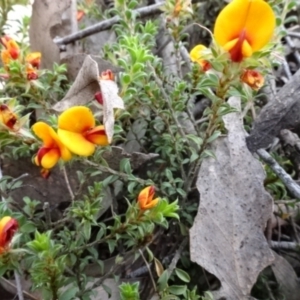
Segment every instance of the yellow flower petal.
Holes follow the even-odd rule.
[[[9,216],[4,216],[0,221],[0,245],[1,253],[7,247],[11,240],[15,232],[18,228],[18,223],[16,220]]]
[[[59,149],[61,158],[65,161],[67,161],[71,159],[72,155],[68,148],[64,145],[55,131],[50,127],[49,128],[49,132],[53,140],[55,141],[56,145]]]
[[[247,40],[245,40],[242,45],[242,53],[244,57],[249,57],[253,54],[253,50],[251,46],[250,45]]]
[[[237,44],[238,40],[238,38],[234,39],[230,41],[223,45],[223,48],[228,51],[232,49]]]
[[[89,131],[84,135],[86,139],[94,144],[100,145],[101,146],[105,146],[109,145],[108,139],[106,135],[105,130],[103,125],[100,125]]]
[[[204,50],[208,48],[201,44],[197,45],[190,51],[190,57],[193,62],[198,62],[198,60],[201,60],[202,62],[203,50]]]
[[[34,163],[38,166],[40,166],[39,161],[38,155],[35,155],[34,159]]]
[[[3,65],[8,65],[10,63],[11,59],[10,55],[8,50],[2,50],[1,53],[1,58]]]
[[[61,158],[65,161],[67,161],[71,159],[72,155],[68,148],[63,144],[55,131],[47,124],[43,122],[36,122],[32,127],[32,129],[37,136],[43,141],[43,144],[45,148],[55,148],[59,149],[60,154]]]
[[[95,120],[93,115],[90,109],[86,107],[82,106],[74,106],[65,111],[59,116],[58,121],[58,125],[59,129],[61,129],[72,132],[79,133],[83,133],[92,128],[94,128],[95,124]]]
[[[153,200],[149,203],[145,205],[143,209],[150,209],[156,206],[160,199],[158,198],[157,198]]]
[[[25,61],[31,65],[36,68],[39,68],[41,59],[41,53],[39,52],[32,52],[28,54],[27,55],[25,59]]]
[[[11,40],[8,41],[6,45],[10,55],[13,60],[16,60],[19,56],[20,50],[18,45],[15,41],[11,39]]]
[[[81,133],[73,132],[68,131],[63,129],[58,129],[58,135],[63,144],[72,152],[78,155],[84,156],[88,156],[93,154],[95,150],[95,145],[87,140]]]
[[[4,230],[4,228],[8,223],[8,222],[12,220],[13,219],[9,216],[7,216],[3,217],[0,221],[0,240],[3,242],[0,242],[0,245],[3,246],[4,246],[4,242],[6,241],[2,241],[3,234]]]
[[[245,38],[251,47],[253,52],[259,50],[269,42],[273,34],[275,26],[275,16],[269,4],[262,0],[234,0],[222,10],[217,18],[214,29],[214,35],[217,42],[222,46],[224,46],[235,39],[238,39],[242,31],[245,30]],[[249,51],[245,52],[249,54]]]
[[[50,169],[54,167],[60,158],[60,152],[58,148],[52,148],[54,149],[50,149],[46,154],[44,154],[41,160],[41,166],[46,169]]]
[[[31,127],[33,131],[43,142],[44,146],[48,148],[55,147],[56,143],[51,134],[50,133],[51,128],[54,131],[49,125],[43,122],[37,122]]]
[[[211,66],[209,62],[207,60],[203,59],[203,50],[204,52],[207,48],[207,47],[201,44],[200,44],[196,46],[190,51],[190,57],[192,61],[198,63],[201,67],[204,72],[205,72],[211,68]]]
[[[138,196],[138,202],[141,209],[144,210],[149,209],[155,206],[157,203],[159,199],[152,200],[155,193],[155,190],[154,186],[148,186],[141,191]],[[154,201],[154,205],[153,203]]]

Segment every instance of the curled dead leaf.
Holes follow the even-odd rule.
[[[124,103],[122,99],[118,94],[118,87],[114,80],[104,80],[100,78],[98,64],[90,55],[87,55],[79,72],[72,86],[64,98],[53,106],[54,110],[61,112],[73,106],[80,105],[84,105],[93,100],[96,93],[101,91],[103,102],[103,121],[105,129],[109,142],[111,142],[113,137],[115,120],[114,115],[114,108],[124,109]]]

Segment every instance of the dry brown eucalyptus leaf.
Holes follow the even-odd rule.
[[[252,156],[246,145],[243,124],[239,113],[235,112],[223,117],[225,125],[228,131],[228,136],[217,139],[212,146],[216,159],[211,157],[205,159],[202,164],[198,176],[197,185],[201,199],[197,215],[190,233],[190,243],[191,259],[219,278],[222,286],[219,291],[214,292],[214,299],[239,300],[251,299],[250,294],[251,289],[260,271],[273,262],[274,258],[263,233],[266,223],[272,214],[272,198],[265,190],[263,184],[265,173],[259,161]],[[240,98],[231,97],[228,102],[235,107],[240,109]]]
[[[89,54],[85,59],[81,68],[74,82],[64,98],[53,106],[54,110],[61,112],[73,106],[80,105],[84,105],[89,102],[93,99],[96,92],[99,91],[99,86],[98,79],[99,77],[98,66],[95,60],[94,61]]]
[[[124,109],[124,103],[121,97],[119,97],[118,92],[118,87],[116,83],[114,81],[110,80],[105,80],[99,79],[100,88],[103,100],[103,122],[105,129],[106,134],[108,138],[108,141],[111,142],[113,136],[114,130],[114,108]]]
[[[164,271],[164,269],[161,263],[158,259],[154,258],[154,261],[156,273],[158,277],[160,277]]]
[[[111,142],[114,131],[114,108],[124,109],[124,104],[122,98],[119,97],[117,84],[112,80],[106,80],[100,79],[97,62],[89,55],[87,55],[79,72],[74,83],[64,98],[53,106],[53,109],[60,112],[77,105],[83,105],[94,99],[95,93],[101,91],[103,102],[103,121],[105,129],[109,142]]]
[[[54,62],[59,62],[60,58],[60,51],[57,45],[53,41],[54,35],[53,37],[54,31],[57,31],[61,27],[63,27],[62,22],[62,16],[63,12],[67,10],[71,5],[72,0],[67,0],[63,1],[59,0],[35,0],[32,9],[32,16],[31,16],[29,33],[31,49],[33,51],[38,51],[42,53],[42,64],[41,62],[43,68],[52,68]]]
[[[292,300],[299,300],[300,290],[300,281],[297,276],[293,268],[287,260],[281,256],[280,256],[275,252],[273,252],[274,257],[275,255],[275,260],[272,265],[272,269],[276,278],[277,281],[280,286],[280,290],[284,293],[285,299]]]

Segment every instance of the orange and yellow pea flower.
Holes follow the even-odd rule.
[[[214,28],[214,36],[218,44],[230,53],[232,61],[237,62],[241,62],[243,58],[250,57],[254,52],[263,48],[271,39],[275,28],[275,16],[273,11],[269,4],[263,0],[234,0],[226,6],[220,13],[217,18]]]
[[[114,81],[115,80],[115,76],[113,72],[109,69],[108,69],[105,71],[101,72],[100,79],[105,80],[110,80]]]
[[[34,159],[35,164],[42,167],[42,173],[43,177],[47,177],[49,173],[49,169],[53,168],[60,159],[66,161],[70,160],[72,156],[71,152],[67,149],[61,141],[56,132],[47,124],[43,122],[36,122],[32,127],[33,132],[43,141],[43,146],[39,149],[37,154]]]
[[[73,153],[83,156],[89,156],[93,154],[95,150],[95,145],[106,146],[109,144],[103,125],[95,126],[95,119],[90,109],[86,107],[82,106],[75,106],[68,109],[61,114],[58,119],[58,135],[63,144]]]
[[[155,193],[155,189],[154,186],[148,186],[141,191],[138,196],[138,203],[141,210],[147,210],[152,208],[156,206],[159,201],[159,198],[153,199]]]
[[[26,65],[26,74],[27,80],[34,80],[38,79],[38,74],[37,70],[40,66],[41,58],[41,53],[39,52],[32,52],[28,54],[27,55],[25,59]]]
[[[13,112],[9,106],[5,104],[0,104],[0,122],[1,124],[6,126],[9,130],[13,130],[14,131],[18,130],[17,126],[18,119],[17,115]]]
[[[34,80],[38,79],[38,74],[36,69],[30,64],[26,64],[26,76],[27,80]]]
[[[9,245],[14,235],[18,228],[18,222],[13,218],[9,216],[4,216],[6,217],[1,218],[0,223],[0,255],[4,253],[9,247]]]
[[[80,22],[85,15],[85,12],[82,10],[78,10],[77,13],[76,18],[78,23],[79,22]]]
[[[25,62],[29,64],[34,68],[39,69],[41,61],[41,53],[39,52],[32,52],[28,54],[27,55],[25,59]]]
[[[0,38],[0,43],[6,48],[1,51],[1,58],[4,65],[8,65],[11,60],[15,60],[18,59],[20,53],[20,49],[18,45],[14,40],[7,36],[4,36]]]
[[[255,70],[245,69],[240,78],[242,82],[246,83],[249,86],[254,90],[258,90],[263,86],[264,82],[264,77],[257,71]]]
[[[208,71],[211,67],[210,63],[204,59],[203,58],[203,52],[208,48],[201,44],[200,44],[198,45],[197,45],[191,50],[189,56],[190,54],[190,59],[194,62],[198,63],[202,68],[202,69],[204,72]]]

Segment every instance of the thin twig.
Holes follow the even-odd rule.
[[[154,290],[154,291],[158,290],[156,288],[156,284],[153,277],[150,267],[141,249],[139,249],[139,251],[143,260],[144,260],[144,262],[148,270],[151,280]]]
[[[276,205],[281,204],[285,205],[294,204],[297,206],[299,206],[300,204],[300,203],[295,203],[298,201],[295,199],[291,199],[289,200],[279,200],[275,201],[275,203]]]
[[[116,171],[108,167],[92,162],[88,160],[86,160],[83,162],[89,165],[94,167],[103,172],[110,173],[110,174],[119,176],[121,178],[126,181],[132,180],[132,175],[128,175],[128,174],[122,172]],[[142,185],[146,185],[146,181],[140,178],[136,177],[135,176],[135,180]]]
[[[294,219],[291,215],[289,218],[289,220],[292,226],[295,236],[296,241],[299,245],[300,243],[300,242],[299,238],[298,233]],[[286,206],[288,212],[289,214],[289,206]]]
[[[51,225],[51,216],[49,206],[49,202],[45,202],[43,206],[43,209],[45,214],[45,218],[47,226],[48,229]]]
[[[66,168],[64,165],[62,168],[65,180],[69,193],[71,197],[72,202],[73,201],[75,196],[74,195],[74,194],[71,187],[67,173]]]
[[[63,38],[54,39],[54,43],[58,45],[66,45],[70,43],[72,43],[76,41],[99,32],[110,29],[113,25],[117,24],[121,19],[119,16],[113,16],[115,17],[100,22],[86,28],[76,33],[68,35]],[[150,16],[148,15],[158,14],[162,13],[161,7],[165,4],[163,3],[158,3],[160,4],[156,4],[145,7],[139,8],[135,10],[133,10],[134,13],[139,14],[139,18]]]
[[[11,182],[11,189],[17,181],[22,179],[23,178],[27,177],[28,176],[30,175],[27,173],[25,173],[19,176],[20,177],[14,178]]]
[[[300,187],[284,169],[277,163],[275,159],[271,157],[271,156],[267,151],[263,149],[258,149],[257,152],[261,159],[270,166],[270,167],[274,172],[282,181],[286,187],[294,197],[300,199]]]
[[[270,300],[276,300],[268,283],[267,280],[264,280],[264,284],[266,287]]]
[[[1,277],[0,280],[3,282],[7,285],[8,285],[17,291],[17,289],[16,285],[9,280],[4,278],[5,277]],[[27,297],[25,298],[28,298],[32,300],[39,300],[39,299],[35,297],[26,291],[23,290],[23,294]]]
[[[167,271],[169,275],[170,276],[173,272],[176,267],[177,263],[181,256],[181,254],[185,247],[188,241],[188,239],[186,236],[181,243],[172,260],[168,268],[167,267]]]
[[[285,36],[285,39],[287,43],[291,49],[298,64],[299,66],[300,62],[300,55],[298,50],[295,45],[294,41],[289,36]]]
[[[200,119],[195,122],[197,125],[205,122],[209,121],[209,117],[204,117]]]
[[[295,242],[277,241],[270,241],[271,248],[276,249],[280,249],[293,250],[298,251],[300,248],[300,244],[299,244]]]
[[[4,202],[8,195],[0,189],[0,195],[1,199],[0,197],[1,201],[3,201]],[[0,181],[2,179],[3,175],[1,165],[1,160],[0,162]]]
[[[15,270],[14,272],[16,284],[17,292],[19,300],[24,300],[23,293],[22,285],[21,284],[21,280],[19,275],[17,271]]]
[[[293,37],[300,38],[300,33],[299,32],[287,31],[287,35]]]
[[[269,244],[270,244],[272,236],[272,218],[270,218],[267,223],[266,232],[266,237]]]
[[[288,62],[287,63],[286,59],[283,59],[282,65],[286,75],[288,76],[286,77],[290,80],[292,78],[292,74],[289,67]]]
[[[186,66],[188,69],[189,70],[193,69],[192,68],[191,60],[188,52],[184,45],[183,45],[181,41],[179,44],[180,52],[181,55],[186,64]]]
[[[78,295],[75,296],[79,297],[85,293],[94,289],[102,285],[106,279],[110,277],[113,273],[114,274],[116,275],[118,270],[123,266],[132,261],[132,257],[135,251],[135,249],[131,250],[125,255],[128,255],[128,257],[119,263],[112,266],[109,271],[106,272],[104,276],[103,276],[97,280],[88,288],[76,294]],[[142,248],[142,252],[143,251],[146,246]]]

